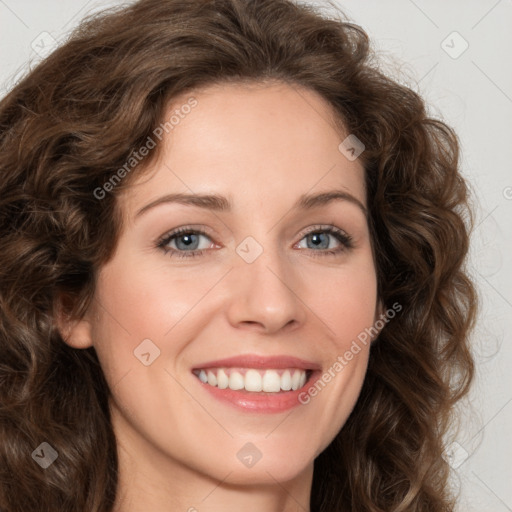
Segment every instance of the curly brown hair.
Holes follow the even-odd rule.
[[[459,142],[452,128],[430,117],[419,94],[385,76],[374,63],[367,34],[340,14],[329,16],[310,6],[286,0],[142,0],[126,7],[110,10],[84,20],[65,43],[28,73],[0,103],[0,438],[0,509],[5,512],[49,511],[111,511],[116,497],[118,458],[108,407],[109,389],[93,347],[79,351],[65,344],[54,320],[59,303],[70,318],[81,318],[92,300],[98,270],[112,256],[123,221],[115,197],[158,156],[158,147],[101,201],[93,191],[101,188],[160,124],[170,99],[192,88],[222,82],[236,83],[275,80],[315,90],[332,106],[344,128],[363,142],[370,229],[375,253],[379,297],[385,305],[397,302],[404,307],[398,320],[388,323],[372,346],[367,373],[357,404],[339,434],[315,460],[310,509],[314,512],[452,511],[455,501],[448,490],[449,466],[443,457],[444,437],[454,419],[453,405],[468,392],[475,368],[468,340],[476,316],[476,291],[465,266],[473,220],[468,187],[459,171]],[[30,457],[43,438],[60,454],[57,460],[44,472]]]

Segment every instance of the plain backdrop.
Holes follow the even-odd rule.
[[[477,367],[477,376],[469,400],[460,406],[461,428],[450,443],[446,455],[453,468],[453,486],[460,490],[460,512],[512,512],[512,443],[510,433],[512,422],[512,337],[512,268],[510,264],[512,249],[512,172],[512,71],[510,55],[512,48],[512,0],[332,0],[350,19],[368,32],[383,68],[398,81],[416,90],[425,98],[431,114],[454,127],[460,138],[462,152],[461,169],[473,188],[477,219],[471,247],[470,269],[479,289],[481,303],[478,324],[472,338]],[[0,96],[4,96],[23,74],[57,44],[85,15],[120,2],[98,0],[0,0]],[[327,13],[332,7],[318,0],[310,2],[323,6]]]

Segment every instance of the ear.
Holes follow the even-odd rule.
[[[84,349],[93,346],[92,337],[92,326],[90,319],[89,311],[80,319],[73,318],[70,312],[72,309],[72,300],[68,294],[60,294],[56,300],[54,311],[54,317],[57,328],[64,342],[73,348],[80,349]]]

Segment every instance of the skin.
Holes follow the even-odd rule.
[[[347,351],[360,332],[373,325],[382,311],[377,296],[377,283],[368,225],[363,211],[351,201],[334,201],[309,211],[290,209],[299,196],[339,189],[349,192],[366,207],[364,170],[359,160],[349,161],[337,148],[346,135],[335,128],[332,108],[315,92],[279,83],[244,85],[215,85],[193,92],[198,104],[162,141],[162,151],[145,174],[118,197],[125,221],[115,255],[99,272],[95,299],[85,317],[76,324],[61,326],[68,344],[76,348],[95,347],[112,393],[111,414],[119,452],[119,483],[116,512],[154,511],[309,511],[314,460],[339,432],[357,401],[367,368],[369,343],[309,403],[282,413],[265,414],[242,411],[210,397],[190,370],[198,363],[241,354],[290,355],[317,362],[326,370]],[[191,225],[208,230],[208,237],[199,237],[203,255],[186,258],[172,257],[157,246],[157,240],[175,228]],[[220,193],[233,203],[232,211],[214,211],[191,205],[164,203],[136,217],[139,210],[165,193]],[[334,254],[325,254],[326,249],[315,247],[307,235],[316,225],[338,227],[353,238],[353,247]],[[250,265],[234,250],[249,235],[264,249],[261,255]],[[159,349],[161,354],[147,367],[134,356],[134,350],[147,338]],[[249,469],[235,455],[249,441],[261,452],[261,459]],[[344,246],[332,235],[324,234],[330,250]],[[172,110],[186,103],[189,94],[174,99]],[[177,238],[167,246],[177,250]]]

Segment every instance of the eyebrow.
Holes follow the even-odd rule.
[[[231,211],[232,207],[231,203],[226,197],[216,194],[194,194],[174,193],[165,195],[144,206],[137,212],[136,217],[139,217],[151,209],[163,204],[175,203],[199,207],[219,212],[226,212]],[[365,206],[354,196],[348,192],[343,190],[331,190],[331,191],[314,194],[302,194],[293,206],[291,210],[307,210],[326,205],[335,201],[347,201],[359,207],[367,218],[368,212]]]

